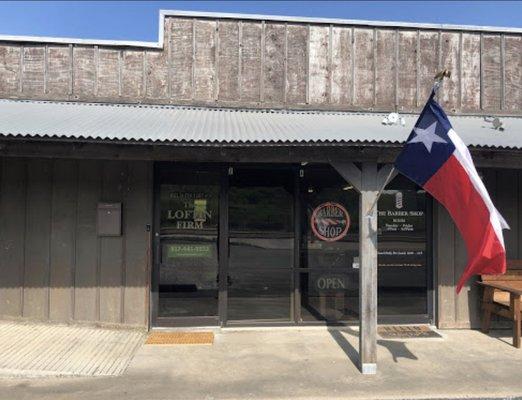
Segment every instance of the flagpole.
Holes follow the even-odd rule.
[[[384,182],[371,206],[366,215],[367,218],[371,218],[371,215],[374,209],[386,186],[389,182],[391,178],[395,171],[395,167],[392,167],[387,177]]]
[[[449,70],[445,69],[436,74],[434,78],[435,81],[432,88],[432,92],[430,96],[436,95],[438,91],[444,78],[451,78],[451,73]],[[392,176],[395,171],[395,167],[392,167],[387,177],[379,191],[376,197],[366,215],[367,218],[371,218],[371,215],[375,207],[385,188]]]

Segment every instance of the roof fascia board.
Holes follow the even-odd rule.
[[[305,17],[270,15],[254,14],[229,13],[203,12],[176,10],[160,10],[164,16],[170,16],[191,17],[225,19],[252,20],[304,23],[327,24],[349,25],[378,27],[415,28],[420,29],[443,30],[474,31],[481,32],[522,33],[522,28],[466,25],[421,23],[389,21],[354,20],[348,19],[327,18]]]
[[[36,43],[70,44],[85,45],[96,45],[116,47],[133,47],[157,49],[162,49],[164,44],[164,35],[165,13],[160,10],[158,29],[158,42],[139,41],[92,39],[85,39],[61,37],[31,36],[19,35],[4,35],[0,34],[0,42],[13,42]]]
[[[435,30],[446,30],[480,32],[503,33],[522,34],[522,28],[463,25],[418,23],[387,21],[354,20],[346,19],[305,17],[251,14],[206,12],[175,10],[159,10],[158,42],[117,40],[89,39],[80,39],[76,38],[16,35],[0,35],[0,42],[52,43],[59,44],[96,45],[119,47],[136,47],[156,49],[163,49],[165,17],[209,18],[220,19],[252,20],[265,21],[272,21],[296,23],[329,24],[374,27],[409,28]]]

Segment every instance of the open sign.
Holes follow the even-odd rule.
[[[350,218],[348,212],[340,203],[328,202],[320,205],[314,209],[311,219],[311,225],[313,233],[320,239],[324,241],[336,241],[342,239],[347,234],[350,224]]]

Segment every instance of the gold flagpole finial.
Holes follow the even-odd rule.
[[[444,69],[435,75],[434,80],[435,81],[433,87],[433,93],[436,94],[441,85],[444,78],[449,78],[451,77],[451,73],[448,69]]]
[[[439,82],[443,80],[445,78],[449,78],[451,77],[451,73],[448,69],[444,69],[435,75],[434,80]]]

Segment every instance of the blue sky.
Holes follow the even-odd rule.
[[[158,10],[163,9],[250,13],[358,19],[423,22],[518,27],[522,27],[522,2],[495,1],[352,1],[162,1],[38,1],[2,1],[0,5],[0,34],[51,36],[100,39],[144,40],[157,41]]]

